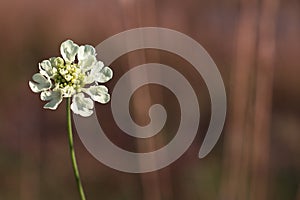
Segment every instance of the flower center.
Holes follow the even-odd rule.
[[[85,75],[81,70],[76,63],[64,63],[63,59],[59,57],[54,60],[57,71],[57,73],[54,77],[54,82],[56,87],[61,89],[64,90],[71,90],[73,91],[65,92],[69,93],[80,92],[81,89],[84,85],[84,81]]]

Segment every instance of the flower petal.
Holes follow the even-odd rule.
[[[74,62],[75,58],[76,55],[79,49],[79,46],[76,44],[71,40],[67,40],[61,44],[60,49],[61,54],[66,63],[70,63]]]
[[[64,64],[64,59],[60,57],[51,57],[49,60],[52,66],[55,67],[56,67],[56,69],[64,66],[65,62]]]
[[[41,73],[37,73],[32,76],[33,81],[29,81],[29,85],[32,91],[36,93],[46,90],[52,87],[52,84],[49,77],[46,77],[44,76],[45,74],[42,75]]]
[[[78,52],[78,59],[79,61],[84,60],[90,55],[95,56],[96,56],[96,51],[94,47],[90,45],[83,45],[85,46],[80,46]]]
[[[100,83],[104,83],[108,81],[113,77],[113,73],[112,69],[106,66],[104,67],[100,70],[100,72],[95,75],[95,81]]]
[[[86,83],[84,84],[90,84],[94,82],[95,82],[96,77],[100,75],[97,74],[99,74],[101,70],[104,66],[104,63],[100,61],[97,61],[93,68],[91,70],[85,78],[84,82]]]
[[[42,61],[40,64],[39,62],[39,67],[40,71],[45,71],[49,77],[53,77],[55,73],[56,74],[57,73],[57,69],[54,67],[52,65],[50,61],[51,60],[46,60]]]
[[[92,115],[93,111],[94,110],[92,110],[94,106],[93,101],[89,98],[85,98],[83,93],[79,93],[75,95],[74,94],[72,101],[71,107],[72,111],[76,114],[78,114],[84,117],[88,117],[88,116]]]
[[[95,73],[93,74],[99,73],[104,66],[104,63],[101,61],[97,61],[97,62],[91,70],[91,73]]]
[[[89,95],[90,95],[93,100],[103,104],[108,103],[110,99],[110,95],[108,93],[108,88],[102,85],[98,85],[96,86],[91,86],[88,88],[82,88],[82,91]]]
[[[83,72],[85,72],[93,68],[95,65],[97,61],[96,57],[92,55],[89,55],[85,58],[87,59],[79,60],[78,65],[80,69],[82,69]]]
[[[47,109],[55,110],[61,102],[63,97],[62,98],[62,94],[60,90],[57,90],[53,91],[46,91],[42,92],[40,96],[41,100],[46,101],[50,101],[44,105],[44,108]]]
[[[56,67],[57,67],[57,64],[55,60],[56,60],[56,57],[52,57],[50,58],[49,59],[49,60],[51,64],[51,66]]]

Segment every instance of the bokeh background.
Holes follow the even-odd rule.
[[[119,77],[131,68],[140,64],[151,62],[160,62],[173,67],[182,73],[190,82],[198,93],[201,118],[199,133],[193,144],[183,156],[170,166],[155,172],[143,174],[129,174],[110,169],[99,162],[88,153],[75,132],[75,146],[82,178],[88,199],[125,200],[214,200],[218,199],[225,200],[300,200],[300,89],[300,67],[299,63],[300,41],[300,2],[296,0],[230,0],[224,1],[184,0],[68,0],[64,1],[28,0],[0,0],[0,61],[1,65],[0,80],[0,200],[46,200],[54,199],[69,200],[79,199],[71,166],[67,138],[64,102],[55,112],[42,109],[43,103],[39,100],[39,96],[31,92],[27,83],[38,69],[38,63],[47,58],[59,55],[59,44],[66,39],[71,39],[80,44],[90,44],[95,46],[108,37],[128,29],[147,26],[156,26],[174,29],[192,37],[204,47],[215,61],[224,80],[228,98],[228,113],[223,133],[214,150],[204,159],[197,159],[197,154],[208,126],[210,117],[210,102],[206,86],[202,79],[186,61],[170,53],[154,50],[142,50],[126,54],[114,62],[111,66],[115,73],[114,79],[105,85],[112,91]],[[173,137],[180,122],[179,105],[174,95],[165,88],[153,84],[139,89],[132,98],[130,107],[133,118],[141,125],[148,123],[147,110],[152,103],[161,103],[166,107],[169,117],[165,127],[157,136],[144,140],[131,138],[119,130],[112,118],[109,104],[95,106],[101,122],[108,137],[115,143],[125,149],[138,152],[147,152],[165,145]]]

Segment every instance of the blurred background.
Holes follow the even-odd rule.
[[[156,26],[174,29],[192,37],[206,49],[217,65],[224,80],[228,98],[228,110],[224,130],[214,150],[204,159],[198,159],[197,155],[210,120],[210,102],[207,88],[201,77],[188,62],[171,53],[155,50],[141,50],[129,53],[116,60],[111,66],[115,74],[113,80],[106,84],[111,92],[119,77],[133,67],[143,63],[158,62],[171,66],[183,74],[190,82],[197,93],[201,112],[200,128],[197,137],[192,145],[182,157],[168,167],[155,172],[143,174],[128,174],[114,170],[103,165],[89,154],[78,137],[75,130],[75,148],[83,182],[88,199],[125,200],[213,200],[217,199],[224,200],[300,200],[300,105],[299,79],[300,71],[299,59],[300,45],[300,2],[296,0],[230,0],[224,1],[184,0],[113,0],[109,1],[99,0],[48,1],[42,0],[0,0],[0,59],[1,63],[0,84],[1,97],[0,104],[0,200],[47,200],[54,199],[69,200],[79,199],[72,170],[67,139],[64,102],[55,112],[43,109],[38,95],[31,92],[27,83],[38,70],[38,63],[47,58],[59,55],[59,46],[65,39],[71,39],[80,44],[90,44],[95,46],[108,37],[128,29],[147,26]],[[180,119],[179,105],[174,95],[168,89],[155,85],[149,85],[139,88],[131,99],[130,110],[135,121],[141,125],[149,123],[147,112],[150,105],[160,103],[164,105],[169,116],[165,127],[157,136],[147,139],[136,139],[128,136],[118,129],[112,117],[110,105],[96,105],[97,113],[107,136],[116,144],[125,149],[137,152],[149,152],[164,146],[176,133]]]

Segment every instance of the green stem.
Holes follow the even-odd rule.
[[[70,152],[72,163],[74,174],[76,181],[77,185],[81,200],[86,200],[83,188],[81,182],[81,181],[77,164],[74,148],[73,138],[72,129],[71,116],[70,103],[71,99],[69,98],[67,98],[67,103],[66,107],[67,115],[67,125],[69,144]]]

